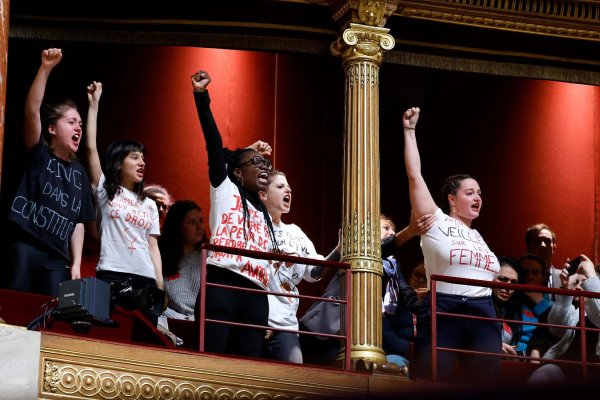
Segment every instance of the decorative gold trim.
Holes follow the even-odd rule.
[[[384,15],[385,13],[385,1],[371,0],[360,0],[358,8],[358,15],[360,19],[364,24],[372,26],[377,26],[382,27],[385,23]]]
[[[540,0],[536,1],[529,0],[497,1],[467,0],[458,0],[450,2],[446,0],[401,1],[394,15],[465,25],[550,36],[590,40],[596,41],[600,40],[600,5],[581,1]]]
[[[381,64],[383,56],[383,51],[391,50],[395,44],[394,38],[388,33],[389,29],[351,23],[349,28],[342,33],[342,37],[335,41],[331,45],[331,52],[336,56],[342,57],[344,64],[362,60],[372,62],[377,65]]]
[[[184,400],[193,399],[218,399],[222,400],[241,399],[261,399],[268,400],[273,399],[282,400],[303,398],[303,394],[293,395],[279,391],[272,391],[233,384],[224,385],[212,382],[205,382],[199,379],[187,380],[131,371],[121,371],[114,369],[108,369],[56,361],[45,361],[44,384],[42,390],[42,394],[100,399],[180,399]]]

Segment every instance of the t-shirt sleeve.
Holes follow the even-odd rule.
[[[151,235],[158,236],[162,233],[160,231],[159,216],[158,209],[155,202],[151,200],[150,208],[151,206],[152,220],[152,225],[149,234]]]

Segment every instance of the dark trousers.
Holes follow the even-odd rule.
[[[494,353],[501,353],[501,328],[499,322],[477,320],[437,315],[437,346],[449,348]],[[454,377],[453,365],[458,361],[466,384],[473,385],[487,385],[495,383],[499,375],[500,357],[458,353],[438,350],[437,354],[438,374],[438,380],[447,381]],[[419,311],[418,320],[417,336],[415,340],[415,364],[413,369],[414,377],[422,379],[431,379],[431,299],[429,294],[424,300]],[[473,316],[495,318],[496,316],[491,297],[466,297],[437,293],[437,311]]]
[[[205,318],[211,319],[256,325],[267,326],[269,309],[267,295],[263,293],[255,293],[208,286],[206,286]],[[205,351],[210,352],[229,354],[252,357],[260,357],[263,349],[265,329],[241,327],[216,323],[205,323]],[[215,283],[251,289],[262,289],[245,277],[227,269],[207,264],[207,282]],[[199,301],[197,301],[195,313],[197,322],[199,322]]]
[[[63,257],[56,254],[42,247],[27,241],[16,241],[8,245],[8,255],[7,260],[9,268],[8,275],[8,288],[11,289],[58,297],[59,283],[70,279],[69,261]]]

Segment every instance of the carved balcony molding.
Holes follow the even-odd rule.
[[[472,26],[560,37],[600,41],[600,1],[550,0],[420,0],[414,1],[400,0],[395,15],[405,17]]]

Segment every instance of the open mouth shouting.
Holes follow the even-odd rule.
[[[145,168],[143,167],[136,169],[136,175],[139,179],[143,179],[144,178],[144,174]]]
[[[81,140],[81,134],[79,133],[75,133],[71,138],[71,139],[73,143],[76,147],[79,146],[80,138]]]
[[[267,186],[268,184],[268,173],[263,171],[258,176],[258,180],[260,185]]]
[[[283,197],[282,202],[283,200],[283,204],[288,210],[291,206],[291,194],[287,194]]]

